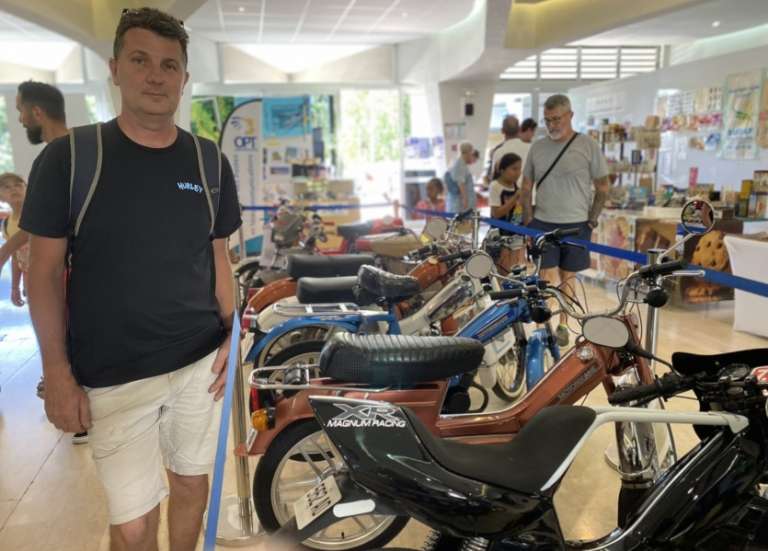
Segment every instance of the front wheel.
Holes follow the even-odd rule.
[[[253,493],[255,506],[261,525],[269,532],[274,532],[293,517],[293,503],[320,482],[322,478],[343,468],[343,461],[315,420],[306,420],[287,427],[271,444],[259,462],[253,480]],[[384,546],[403,530],[408,521],[407,517],[380,515],[364,515],[336,522],[303,542],[304,549],[336,551],[361,551]]]
[[[515,343],[500,362],[495,366],[496,372],[496,383],[493,388],[494,393],[501,399],[507,402],[512,402],[518,399],[526,390],[525,378],[526,374],[526,353],[527,341],[523,325],[518,322],[513,327]]]

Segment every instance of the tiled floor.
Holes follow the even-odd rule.
[[[34,393],[41,367],[26,308],[17,309],[8,301],[9,271],[6,267],[0,280],[0,471],[0,551],[104,551],[108,550],[107,519],[103,495],[96,477],[88,446],[72,446],[68,435],[63,435],[46,421],[41,402]],[[615,524],[615,499],[619,484],[618,478],[603,459],[603,451],[614,438],[610,428],[605,426],[588,444],[578,457],[557,495],[556,503],[566,535],[573,538],[595,537],[609,531]],[[667,358],[675,349],[708,352],[723,351],[754,346],[768,346],[768,341],[730,330],[730,310],[727,306],[686,310],[668,308],[663,311],[659,352]],[[413,523],[393,544],[418,547],[423,539],[425,529]],[[611,295],[599,289],[589,288],[592,309],[609,303]],[[680,448],[688,447],[695,441],[689,428],[685,427],[675,431]],[[235,488],[233,462],[229,461],[226,472],[225,495],[233,495]],[[590,404],[605,404],[603,390],[596,390],[586,401]],[[671,409],[690,409],[696,404],[683,400],[672,400]],[[264,543],[262,549],[277,549],[274,543]],[[251,460],[251,475],[255,463]]]

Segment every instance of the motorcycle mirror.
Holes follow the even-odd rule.
[[[426,224],[424,228],[423,233],[429,237],[433,240],[440,239],[448,229],[448,222],[444,219],[440,217],[432,217]]]
[[[582,327],[582,335],[589,341],[597,345],[615,349],[623,348],[629,343],[630,337],[629,331],[625,323],[618,319],[606,316],[596,316],[585,321]]]
[[[707,233],[713,229],[715,221],[714,216],[714,210],[710,203],[702,199],[694,199],[686,203],[683,208],[681,216],[681,222],[684,229],[688,234],[703,234]]]
[[[488,277],[492,272],[494,265],[493,259],[487,253],[480,251],[473,253],[465,263],[465,272],[470,276],[477,279],[482,279]]]

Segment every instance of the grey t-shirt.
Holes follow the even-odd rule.
[[[598,144],[588,136],[579,134],[551,172],[534,193],[536,197],[534,215],[536,219],[551,223],[582,223],[588,220],[594,192],[593,180],[607,176],[609,172],[607,164]],[[529,152],[524,169],[524,177],[530,179],[534,186],[549,168],[567,142],[556,142],[546,137],[533,143]]]

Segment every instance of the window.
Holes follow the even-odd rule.
[[[499,76],[502,80],[604,80],[627,77],[656,70],[659,66],[659,48],[655,46],[651,47],[618,47],[572,46],[551,49],[525,59],[508,68]]]
[[[12,172],[14,169],[14,165],[10,137],[10,133],[8,129],[8,113],[5,98],[0,95],[0,173],[7,172]]]

